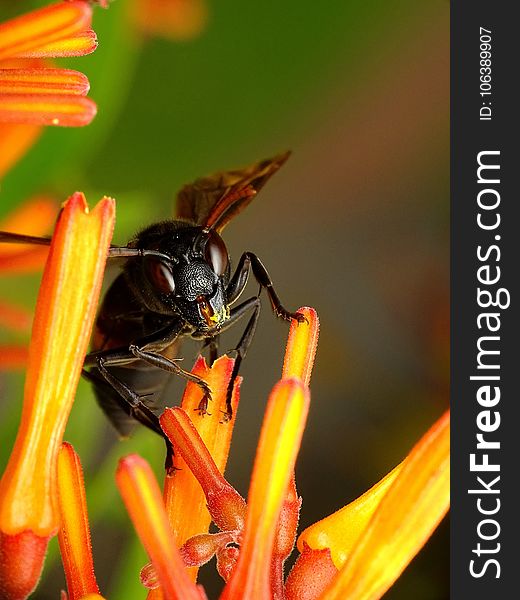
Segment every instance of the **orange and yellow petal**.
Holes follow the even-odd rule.
[[[54,199],[47,196],[39,195],[25,202],[14,210],[0,222],[0,230],[36,236],[41,236],[47,234],[51,231],[56,219],[58,211],[58,204]],[[19,250],[28,250],[32,248],[32,245],[9,244],[2,244],[0,247],[0,256],[16,254]]]
[[[449,430],[450,421],[448,412],[441,417],[412,450],[401,466],[362,533],[354,545],[350,554],[338,575],[320,597],[321,600],[339,600],[345,598],[367,599],[380,598],[394,582],[425,543],[449,508],[450,445]]]
[[[279,382],[273,390],[270,396],[260,436],[248,498],[247,516],[237,565],[222,594],[222,600],[249,598],[271,598],[271,560],[278,521],[283,502],[285,498],[303,433],[309,406],[309,392],[299,379],[287,379]]]
[[[24,369],[26,367],[28,358],[28,348],[25,346],[10,344],[12,345],[4,345],[0,346],[0,371],[8,371],[20,369]]]
[[[34,246],[29,250],[24,251],[8,256],[0,254],[0,273],[3,275],[13,274],[18,275],[41,271],[47,259],[49,250],[47,246]]]
[[[42,45],[34,49],[23,52],[18,52],[17,57],[24,58],[71,57],[88,55],[95,51],[98,45],[96,33],[91,28],[69,37],[64,38],[57,41]]]
[[[0,299],[0,327],[4,327],[16,331],[29,331],[32,321],[32,313],[29,311],[23,308]]]
[[[227,482],[221,473],[187,413],[180,407],[166,409],[160,418],[161,427],[173,446],[175,451],[179,453],[198,482],[204,493],[208,509],[215,524],[222,530],[242,530],[245,516],[245,502],[238,492]]]
[[[74,1],[60,2],[35,10],[0,24],[0,60],[17,56],[21,53],[25,53],[51,43],[74,36],[90,27],[92,13],[92,9],[89,3],[79,0]]]
[[[47,234],[52,230],[58,210],[58,205],[53,199],[46,196],[37,196],[19,207],[0,223],[0,230],[36,236],[42,236]],[[42,269],[48,256],[48,247],[38,246],[27,244],[13,244],[5,243],[0,245],[0,273],[4,274],[11,273],[23,273],[36,271]]]
[[[181,40],[190,39],[200,34],[206,26],[208,18],[208,9],[206,0],[139,0],[135,4],[134,13],[136,24],[144,33],[173,40]]]
[[[182,559],[176,545],[175,539],[169,526],[168,519],[164,506],[161,492],[149,465],[145,460],[136,455],[130,455],[120,460],[116,476],[117,484],[135,528],[151,560],[165,597],[174,600],[201,600],[202,596],[196,586],[189,578]]]
[[[76,127],[86,126],[92,121],[97,112],[97,105],[89,98],[59,93],[61,94],[6,94],[0,95],[0,121],[11,123],[21,123],[37,125]]]
[[[226,396],[235,361],[226,356],[222,356],[210,368],[200,356],[191,372],[206,381],[212,391],[212,398],[206,414],[196,413],[204,394],[197,384],[189,382],[184,393],[181,406],[187,414],[192,416],[193,423],[219,472],[223,474],[226,466],[239,399],[240,377],[235,383],[232,399],[233,418],[227,422],[222,421],[226,407]],[[194,535],[208,531],[211,520],[203,490],[179,452],[174,458],[175,472],[165,479],[164,498],[171,526],[178,543],[183,544]]]
[[[69,600],[79,600],[88,594],[98,594],[99,590],[94,572],[88,515],[82,467],[78,456],[71,445],[65,442],[60,448],[58,463],[58,484],[60,519],[59,540],[60,550],[67,582],[68,596]]]
[[[48,68],[11,68],[9,69],[0,69],[0,96],[3,94],[27,94],[31,95],[40,94],[48,94],[79,95],[84,96],[88,93],[90,86],[89,82],[86,76],[80,72],[68,69]],[[0,98],[0,107],[2,102]]]
[[[402,462],[376,484],[361,496],[341,509],[310,526],[298,538],[298,549],[303,553],[305,546],[314,550],[330,550],[332,560],[338,569],[342,567],[348,558],[355,544],[363,533],[381,501],[400,472],[402,467]]]
[[[319,320],[316,312],[313,308],[303,307],[296,311],[306,318],[302,323],[292,319],[285,353],[282,374],[282,379],[294,377],[299,378],[305,385],[309,386],[316,353],[319,334]],[[284,564],[294,548],[301,505],[301,500],[298,496],[293,473],[281,510],[273,550],[271,570],[271,586],[275,596],[283,597],[284,577]]]
[[[296,377],[301,379],[305,385],[309,385],[317,349],[317,345],[319,336],[319,320],[315,309],[307,307],[303,307],[296,311],[305,317],[306,321],[300,323],[292,319],[285,353],[282,374],[282,379],[287,378]]]
[[[36,544],[57,532],[59,521],[56,478],[58,451],[79,378],[93,323],[114,222],[114,201],[105,197],[90,214],[84,196],[77,192],[66,202],[58,220],[38,297],[29,354],[21,422],[13,451],[0,483],[0,536],[4,546],[23,536]],[[41,569],[44,553],[35,556],[17,556],[28,572]],[[8,565],[0,563],[0,589],[14,579]],[[26,576],[19,568],[17,575],[21,579]]]
[[[4,123],[0,123],[0,179],[19,161],[37,140],[41,133],[41,127],[37,125]]]

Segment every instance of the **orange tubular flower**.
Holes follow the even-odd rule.
[[[57,223],[38,298],[29,353],[22,418],[14,448],[5,472],[0,482],[0,597],[8,599],[26,597],[34,587],[39,576],[49,538],[57,532],[59,524],[56,477],[58,453],[63,433],[74,396],[95,315],[114,219],[114,201],[105,197],[89,215],[84,195],[76,193],[65,204]]]
[[[222,476],[188,416],[182,409],[168,409],[161,418],[163,428],[204,491],[209,512],[222,533],[195,535],[184,543],[180,551],[186,565],[202,564],[216,554],[219,573],[228,581],[220,600],[253,598],[285,598],[292,600],[379,598],[388,589],[431,534],[449,506],[449,415],[443,416],[422,439],[404,461],[368,492],[341,510],[310,527],[300,536],[298,547],[302,553],[286,581],[283,580],[283,565],[293,548],[301,502],[297,495],[294,483],[293,464],[298,450],[308,404],[308,385],[314,359],[319,327],[316,313],[311,309],[300,309],[308,323],[292,325],[284,361],[283,378],[275,388],[270,398],[256,459],[247,508],[235,490]],[[154,590],[149,597],[161,598],[160,590]],[[153,575],[147,571],[148,585],[153,586]]]
[[[292,320],[286,348],[282,373],[282,379],[296,377],[302,380],[305,385],[309,386],[316,353],[319,334],[319,320],[314,309],[307,307],[303,307],[298,310],[306,319],[306,323],[302,325]]]
[[[449,507],[449,412],[446,412],[433,426],[412,450],[408,457],[382,480],[361,497],[334,514],[311,526],[300,535],[298,546],[303,552],[290,574],[287,583],[287,600],[305,599],[338,600],[346,598],[365,599],[381,597],[394,582],[431,535]]]
[[[233,419],[224,423],[222,417],[226,409],[226,396],[235,361],[226,356],[221,356],[210,368],[201,356],[197,361],[192,372],[206,381],[212,390],[212,401],[204,415],[199,410],[203,395],[199,386],[191,382],[187,384],[180,407],[187,413],[195,416],[193,425],[205,447],[209,452],[209,460],[214,463],[216,471],[223,474],[226,466],[239,400],[241,377],[235,382],[232,398]],[[164,479],[164,500],[171,528],[174,534],[177,545],[181,546],[194,536],[208,532],[211,520],[204,491],[179,451],[174,457],[174,471]],[[197,553],[199,548],[207,542],[211,546],[214,541],[199,539],[195,549],[192,544],[185,549],[184,555],[185,563],[193,565],[188,571],[190,578],[195,582],[198,571],[198,565],[207,562],[197,555],[197,560],[190,559],[190,554]],[[141,578],[144,585],[154,589],[158,584],[150,567],[146,565],[141,572]],[[149,600],[162,598],[160,588],[149,593]],[[208,560],[213,556],[218,548],[225,546],[227,542],[221,540],[220,544],[209,552]],[[169,411],[165,411],[163,423],[165,427],[170,418]]]
[[[173,40],[181,40],[190,39],[201,33],[206,25],[208,17],[208,11],[206,0],[138,0],[135,4],[134,12],[136,24],[144,33]]]
[[[189,579],[169,525],[160,490],[152,471],[147,462],[137,455],[131,455],[121,459],[116,476],[118,486],[128,511],[139,535],[151,559],[166,599],[177,600],[202,600],[204,597],[194,583]]]
[[[0,224],[0,231],[24,232],[30,235],[40,236],[49,232],[52,228],[57,212],[57,204],[49,198],[42,196],[24,204]],[[33,272],[42,269],[48,256],[48,248],[40,246],[0,244],[0,274]],[[0,327],[22,332],[29,331],[32,320],[32,314],[27,310],[0,299]],[[24,368],[27,361],[27,348],[23,346],[10,344],[0,346],[0,369]]]
[[[60,516],[59,545],[67,581],[68,595],[68,600],[79,600],[88,594],[98,594],[99,590],[94,572],[87,509],[82,467],[78,456],[71,445],[65,442],[61,446],[58,462],[58,479]]]
[[[0,370],[10,371],[23,368],[27,364],[28,350],[26,347],[17,345],[4,345],[0,347]]]
[[[212,401],[205,415],[195,414],[202,399],[202,392],[199,386],[190,382],[186,387],[181,406],[186,413],[194,416],[194,425],[219,473],[223,474],[226,466],[239,400],[240,377],[235,385],[232,398],[233,418],[228,422],[223,422],[222,417],[226,409],[226,394],[235,361],[224,355],[216,361],[210,369],[203,358],[199,358],[192,372],[206,381],[212,390]],[[182,454],[177,454],[174,459],[175,472],[165,480],[164,497],[171,527],[178,544],[182,545],[192,536],[208,531],[211,521],[211,517],[207,510],[205,496],[195,476],[187,466]],[[168,422],[168,413],[165,413],[164,420]],[[196,568],[191,573],[196,578]]]
[[[41,127],[37,125],[24,125],[0,122],[0,180],[10,168],[20,160],[23,155],[31,148],[38,138],[41,132]]]
[[[309,403],[308,389],[298,379],[287,379],[278,383],[271,394],[263,424],[248,497],[248,508],[242,543],[237,565],[222,595],[222,600],[245,598],[271,598],[271,563],[278,521],[295,462],[307,416]]]
[[[36,236],[42,236],[48,234],[55,222],[58,206],[54,200],[45,196],[37,196],[19,207],[0,223],[0,230]],[[46,262],[49,251],[47,247],[21,244],[0,244],[0,274],[14,274],[29,273],[41,270]]]
[[[44,64],[38,61],[35,65],[32,59],[46,57],[80,56],[93,52],[97,45],[95,34],[90,28],[92,9],[89,3],[79,0],[60,2],[34,11],[0,24],[0,122],[16,124],[73,126],[84,126],[91,122],[96,113],[96,106],[93,101],[85,97],[89,89],[89,82],[83,74],[71,70],[42,68]],[[21,129],[30,139],[35,130]],[[19,155],[20,149],[15,148],[14,152]],[[13,58],[17,64],[13,68]]]

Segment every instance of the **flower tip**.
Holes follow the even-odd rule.
[[[118,464],[116,470],[116,476],[121,473],[128,470],[132,471],[135,469],[143,468],[147,468],[147,462],[139,455],[134,453],[124,456],[119,459]]]
[[[317,313],[315,309],[311,307],[304,306],[299,308],[296,312],[300,313],[306,318],[309,325],[316,324],[319,328],[319,321]]]
[[[85,195],[79,191],[75,191],[62,205],[62,209],[67,209],[74,212],[79,212],[85,214],[89,214],[89,208],[86,199]]]
[[[19,600],[27,597],[36,586],[39,580],[50,536],[43,537],[36,535],[31,530],[26,530],[17,534],[11,535],[0,531],[0,597],[5,600]]]
[[[307,385],[309,385],[315,358],[319,333],[319,321],[316,310],[310,307],[302,307],[298,309],[297,313],[303,315],[305,320],[301,322],[292,319],[287,343],[282,373],[282,379],[294,377],[300,378]]]
[[[111,197],[103,196],[102,198],[94,208],[92,212],[93,215],[97,215],[101,220],[106,221],[114,221],[116,208],[116,203],[115,199]]]
[[[32,11],[0,24],[0,58],[14,57],[34,49],[76,34],[90,27],[92,15],[92,8],[90,4],[82,0],[73,0],[65,2],[59,2]]]

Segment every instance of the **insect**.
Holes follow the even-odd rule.
[[[164,437],[156,414],[161,410],[161,393],[172,373],[195,383],[205,392],[198,409],[201,414],[206,412],[211,391],[205,381],[180,367],[178,355],[180,343],[186,337],[201,341],[209,350],[210,363],[218,356],[218,336],[246,315],[250,316],[234,352],[235,364],[227,393],[225,421],[232,417],[231,401],[233,385],[254,335],[260,312],[260,292],[265,289],[275,315],[286,320],[305,321],[303,314],[286,311],[277,295],[268,272],[258,257],[250,252],[243,252],[233,273],[227,248],[220,234],[226,225],[248,205],[267,181],[287,160],[289,152],[238,170],[219,172],[184,186],[177,195],[177,219],[153,224],[143,230],[124,247],[110,247],[109,258],[125,258],[123,268],[106,293],[97,317],[91,351],[85,358],[83,374],[93,385],[98,402],[120,435],[127,436],[137,421]],[[0,242],[50,244],[50,239],[0,232]],[[260,286],[258,294],[238,304],[251,272]]]

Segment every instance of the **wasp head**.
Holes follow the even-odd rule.
[[[174,221],[155,225],[143,231],[131,246],[160,251],[169,259],[146,257],[129,261],[126,270],[127,278],[149,310],[163,314],[180,315],[191,327],[202,333],[209,330],[219,329],[229,318],[229,308],[227,303],[226,288],[229,282],[230,265],[226,247],[222,239],[216,232]]]

